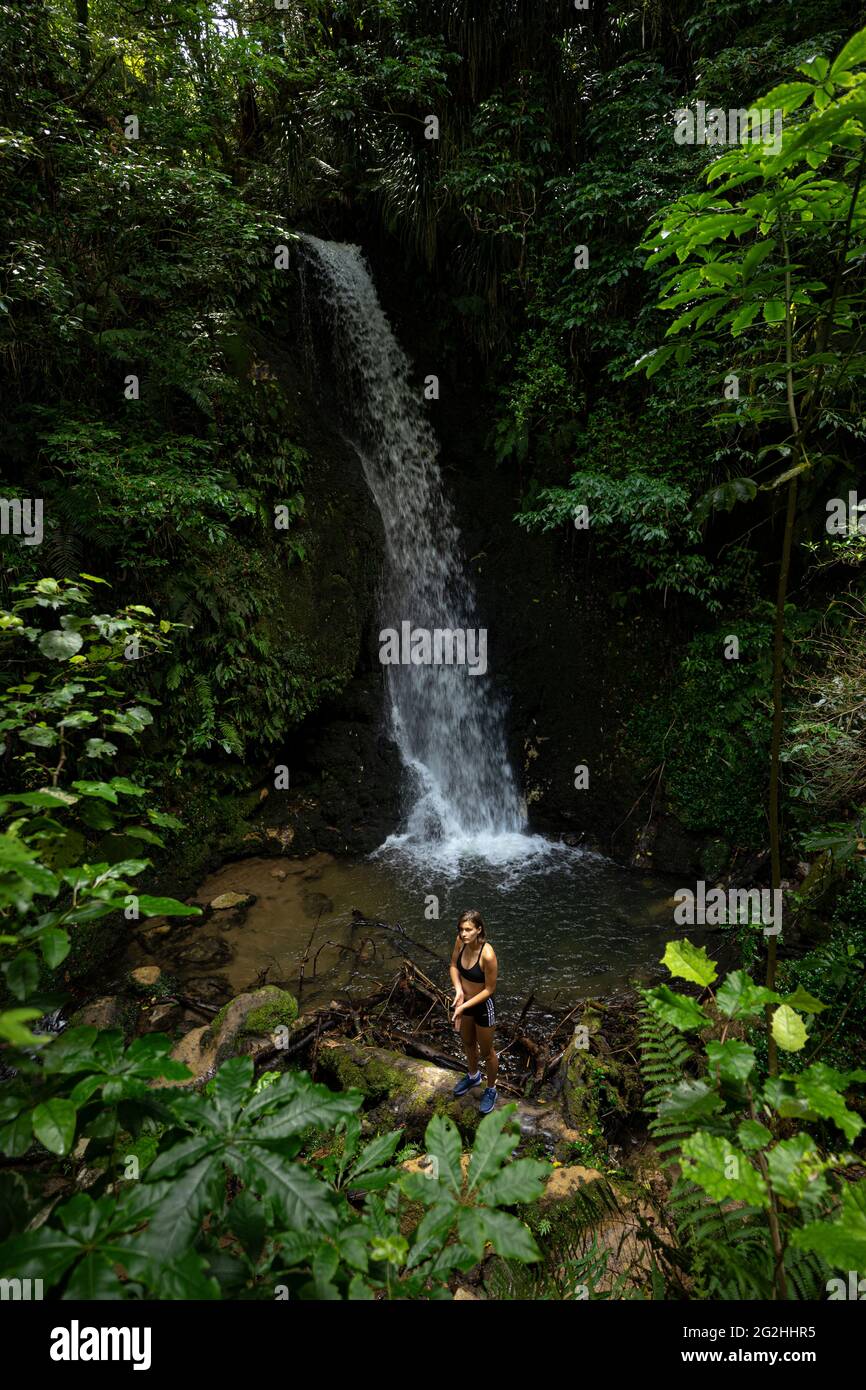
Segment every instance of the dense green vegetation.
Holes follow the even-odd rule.
[[[741,923],[741,968],[726,974],[687,942],[670,943],[664,963],[690,990],[644,990],[640,1038],[651,1133],[672,1174],[664,1233],[642,1231],[653,1260],[645,1298],[820,1298],[834,1272],[864,1267],[866,1221],[862,1161],[866,815],[866,538],[856,510],[831,533],[827,507],[862,484],[866,307],[866,12],[839,0],[727,0],[524,4],[519,0],[286,0],[144,0],[37,0],[1,5],[0,178],[5,236],[0,266],[3,498],[44,500],[43,543],[0,536],[0,948],[4,986],[0,1150],[15,1168],[0,1173],[2,1272],[44,1278],[51,1297],[144,1298],[440,1298],[492,1248],[500,1295],[611,1296],[604,1254],[558,1257],[536,1243],[547,1164],[516,1153],[520,1131],[503,1109],[479,1125],[467,1174],[455,1125],[435,1115],[424,1136],[439,1177],[406,1172],[399,1130],[362,1139],[360,1093],[330,1091],[291,1067],[255,1078],[250,1059],[230,1059],[199,1092],[150,1085],[187,1079],[166,1038],[71,1027],[55,1038],[36,1023],[67,1003],[69,979],[92,971],[128,921],[197,912],[174,897],[140,890],[204,822],[221,816],[220,793],[253,789],[288,737],[348,685],[359,653],[319,632],[300,601],[317,532],[308,501],[318,482],[309,388],[293,355],[305,329],[294,260],[300,232],[361,241],[428,329],[439,362],[480,381],[489,468],[519,500],[513,523],[603,571],[611,617],[659,609],[683,639],[623,732],[651,803],[723,854],[769,852],[772,888],[790,882],[803,855],[818,855],[821,898],[808,878],[790,899],[821,941],[776,964],[776,941]],[[779,146],[675,144],[675,110],[697,105],[782,111]],[[85,1140],[90,1186],[69,1195],[70,1157]]]

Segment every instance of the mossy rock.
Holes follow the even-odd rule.
[[[587,1028],[589,1047],[581,1047],[577,1031],[568,1046],[561,1063],[563,1112],[569,1124],[578,1129],[584,1141],[599,1139],[603,1131],[601,1116],[612,1111],[621,1116],[627,1115],[632,1100],[639,1104],[639,1084],[636,1091],[633,1070],[616,1061],[602,1050],[603,1040],[596,1042],[593,1051],[593,1039],[598,1037],[601,1025],[599,1012],[588,1008],[581,1017],[581,1024]]]
[[[222,1007],[209,1026],[200,1026],[189,1031],[175,1045],[170,1055],[190,1068],[193,1082],[198,1082],[211,1075],[229,1058],[244,1055],[256,1056],[270,1049],[272,1034],[282,1026],[290,1030],[297,1020],[298,1010],[297,1001],[290,993],[275,986],[265,986],[235,997]],[[154,1084],[165,1085],[176,1084],[160,1082]],[[175,1083],[187,1085],[192,1082]]]
[[[289,992],[274,986],[265,986],[260,989],[235,997],[223,1006],[210,1024],[208,1041],[227,1041],[222,1037],[228,1021],[233,1036],[270,1035],[279,1027],[290,1027],[298,1017],[298,1006],[296,998]]]

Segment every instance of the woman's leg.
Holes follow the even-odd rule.
[[[478,1070],[478,1044],[475,1020],[463,1014],[460,1019],[460,1032],[467,1058],[468,1074],[473,1077]]]
[[[477,1036],[477,1046],[484,1064],[486,1073],[486,1085],[494,1088],[498,1071],[498,1058],[493,1045],[494,1039],[494,1028],[475,1025],[475,1029]]]

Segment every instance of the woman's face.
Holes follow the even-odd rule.
[[[466,944],[470,945],[474,943],[478,940],[480,934],[479,929],[475,924],[468,922],[462,922],[458,929],[461,940]]]

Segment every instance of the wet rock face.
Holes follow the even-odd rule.
[[[609,578],[597,561],[591,566],[581,565],[569,537],[558,534],[527,534],[512,521],[518,498],[506,497],[507,507],[492,501],[485,532],[469,530],[466,541],[468,552],[479,556],[472,567],[481,605],[489,626],[488,647],[490,671],[507,700],[510,755],[522,785],[531,826],[542,833],[567,833],[628,859],[637,826],[632,821],[622,824],[643,789],[643,781],[620,749],[625,728],[653,685],[672,639],[660,614],[651,611],[618,616],[609,604]],[[476,518],[483,514],[468,498],[465,511]]]
[[[628,862],[641,820],[626,820],[645,782],[621,751],[624,730],[687,635],[672,607],[649,601],[617,610],[609,596],[625,583],[576,532],[528,533],[514,521],[528,477],[518,477],[512,465],[497,465],[489,445],[489,414],[478,408],[487,370],[464,354],[459,358],[442,342],[442,393],[429,412],[438,437],[446,484],[454,506],[468,568],[478,599],[480,619],[488,631],[488,658],[491,681],[505,703],[510,757],[525,796],[531,827],[544,833],[568,833]],[[372,848],[393,827],[400,808],[393,795],[400,778],[395,749],[384,764],[361,757],[348,728],[332,727],[322,761],[322,813],[326,823],[343,826],[348,818],[339,807],[353,803],[376,829],[376,835],[355,840],[359,849]],[[430,315],[412,308],[395,270],[384,261],[374,263],[377,283],[400,340],[412,360],[424,361],[430,354]],[[350,768],[361,758],[367,788],[385,791],[386,803],[356,801]],[[583,763],[589,768],[588,787],[576,788],[576,768]],[[336,840],[320,846],[345,853]],[[381,713],[382,693],[379,679],[375,702]],[[562,483],[571,471],[564,460]]]
[[[362,670],[339,700],[325,706],[296,741],[293,755],[298,769],[297,786],[308,803],[302,813],[307,846],[340,855],[361,855],[371,852],[399,827],[403,770],[399,752],[388,734],[381,668],[378,663],[378,646],[374,644],[375,601],[372,597],[370,639],[361,657]]]

